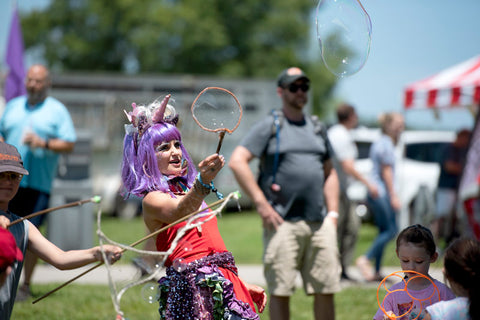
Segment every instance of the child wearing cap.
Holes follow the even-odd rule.
[[[72,269],[80,267],[96,261],[102,261],[102,256],[100,247],[94,247],[89,249],[79,250],[63,251],[45,238],[35,226],[28,219],[10,226],[11,221],[12,222],[21,218],[9,211],[8,208],[9,201],[13,198],[18,190],[20,182],[24,175],[28,175],[28,171],[23,167],[23,162],[20,155],[15,147],[11,145],[0,141],[0,229],[6,228],[13,237],[20,252],[14,251],[15,258],[18,262],[8,266],[12,265],[12,270],[5,275],[5,281],[0,290],[0,320],[6,320],[10,319],[14,304],[22,268],[23,264],[19,258],[18,253],[25,254],[27,248],[48,263],[61,270]],[[108,258],[112,263],[120,259],[122,250],[118,247],[109,245],[102,246]]]

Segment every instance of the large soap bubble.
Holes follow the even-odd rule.
[[[317,7],[316,14],[316,24],[317,38],[320,46],[322,58],[328,70],[340,77],[349,76],[359,71],[364,65],[369,55],[371,39],[371,31],[372,27],[370,17],[358,0],[320,0]]]

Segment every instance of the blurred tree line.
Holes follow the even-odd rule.
[[[33,11],[21,17],[25,48],[40,52],[49,67],[57,71],[100,71],[130,73],[164,73],[210,75],[233,77],[275,77],[287,66],[299,66],[307,71],[312,81],[314,114],[325,116],[329,98],[337,79],[325,69],[320,56],[320,49],[315,47],[317,54],[311,54],[311,47],[314,4],[310,0],[117,0],[54,0],[42,11]]]

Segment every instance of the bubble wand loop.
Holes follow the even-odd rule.
[[[200,92],[192,103],[191,109],[192,115],[196,123],[204,130],[219,133],[219,141],[217,146],[216,153],[219,153],[226,131],[230,134],[239,126],[242,116],[242,108],[240,103],[237,98],[233,93],[226,89],[218,87],[207,87]]]
[[[207,209],[210,209],[224,202],[225,201],[230,199],[230,197],[226,197],[228,198],[221,199],[208,205],[204,208],[202,208],[183,217],[162,228],[157,230],[134,242],[129,247],[134,247],[150,238],[155,236],[173,226],[186,220],[187,220],[195,215],[204,211]],[[42,300],[57,291],[78,279],[88,273],[94,270],[104,264],[104,262],[99,262],[98,264],[85,271],[64,283],[56,288],[50,291],[33,301],[31,302],[34,304]],[[122,249],[122,253],[126,251],[126,249]]]
[[[11,222],[7,227],[7,228],[23,221],[27,219],[35,217],[44,214],[57,210],[58,210],[71,207],[83,205],[83,204],[91,202],[96,203],[100,203],[101,201],[101,197],[99,196],[95,196],[91,198],[73,202],[63,205],[42,210],[28,215],[16,220]]]
[[[432,301],[432,299],[436,292],[437,296],[439,302],[440,300],[440,292],[437,286],[432,279],[427,276],[415,271],[411,270],[403,270],[394,272],[386,276],[380,283],[377,289],[377,302],[379,307],[388,318],[393,320],[401,318],[408,314],[413,310],[415,301],[420,302],[420,308],[423,309],[421,302],[428,300]],[[397,292],[405,292],[412,300],[412,302],[409,309],[402,314],[396,316],[391,310],[385,311],[384,302],[388,295],[392,294]],[[424,278],[428,280],[432,284],[434,289],[431,295],[422,299],[414,297],[408,290],[408,283],[417,278]],[[386,280],[391,277],[398,277],[405,283],[405,287],[401,289],[390,290],[386,288]],[[388,292],[380,302],[380,291],[382,287]],[[413,274],[413,276],[408,277],[407,281],[401,274],[406,274]],[[421,314],[421,310],[416,317],[411,320],[415,320],[419,318]]]

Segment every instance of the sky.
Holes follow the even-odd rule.
[[[480,54],[480,20],[478,16],[480,9],[480,1],[476,0],[403,0],[399,1],[385,0],[360,0],[372,20],[372,37],[370,54],[363,68],[353,75],[339,79],[335,94],[337,99],[348,102],[355,106],[361,120],[372,121],[383,111],[402,111],[402,95],[404,87],[408,84],[434,74],[446,68]],[[429,129],[444,129],[455,130],[473,126],[473,117],[466,109],[462,108],[452,111],[441,111],[437,120],[430,110],[423,111],[411,110],[405,113],[407,126]],[[1,0],[0,5],[0,52],[3,67],[12,7],[14,0]],[[47,5],[50,0],[16,0],[20,13]],[[26,66],[30,62],[27,57]]]

